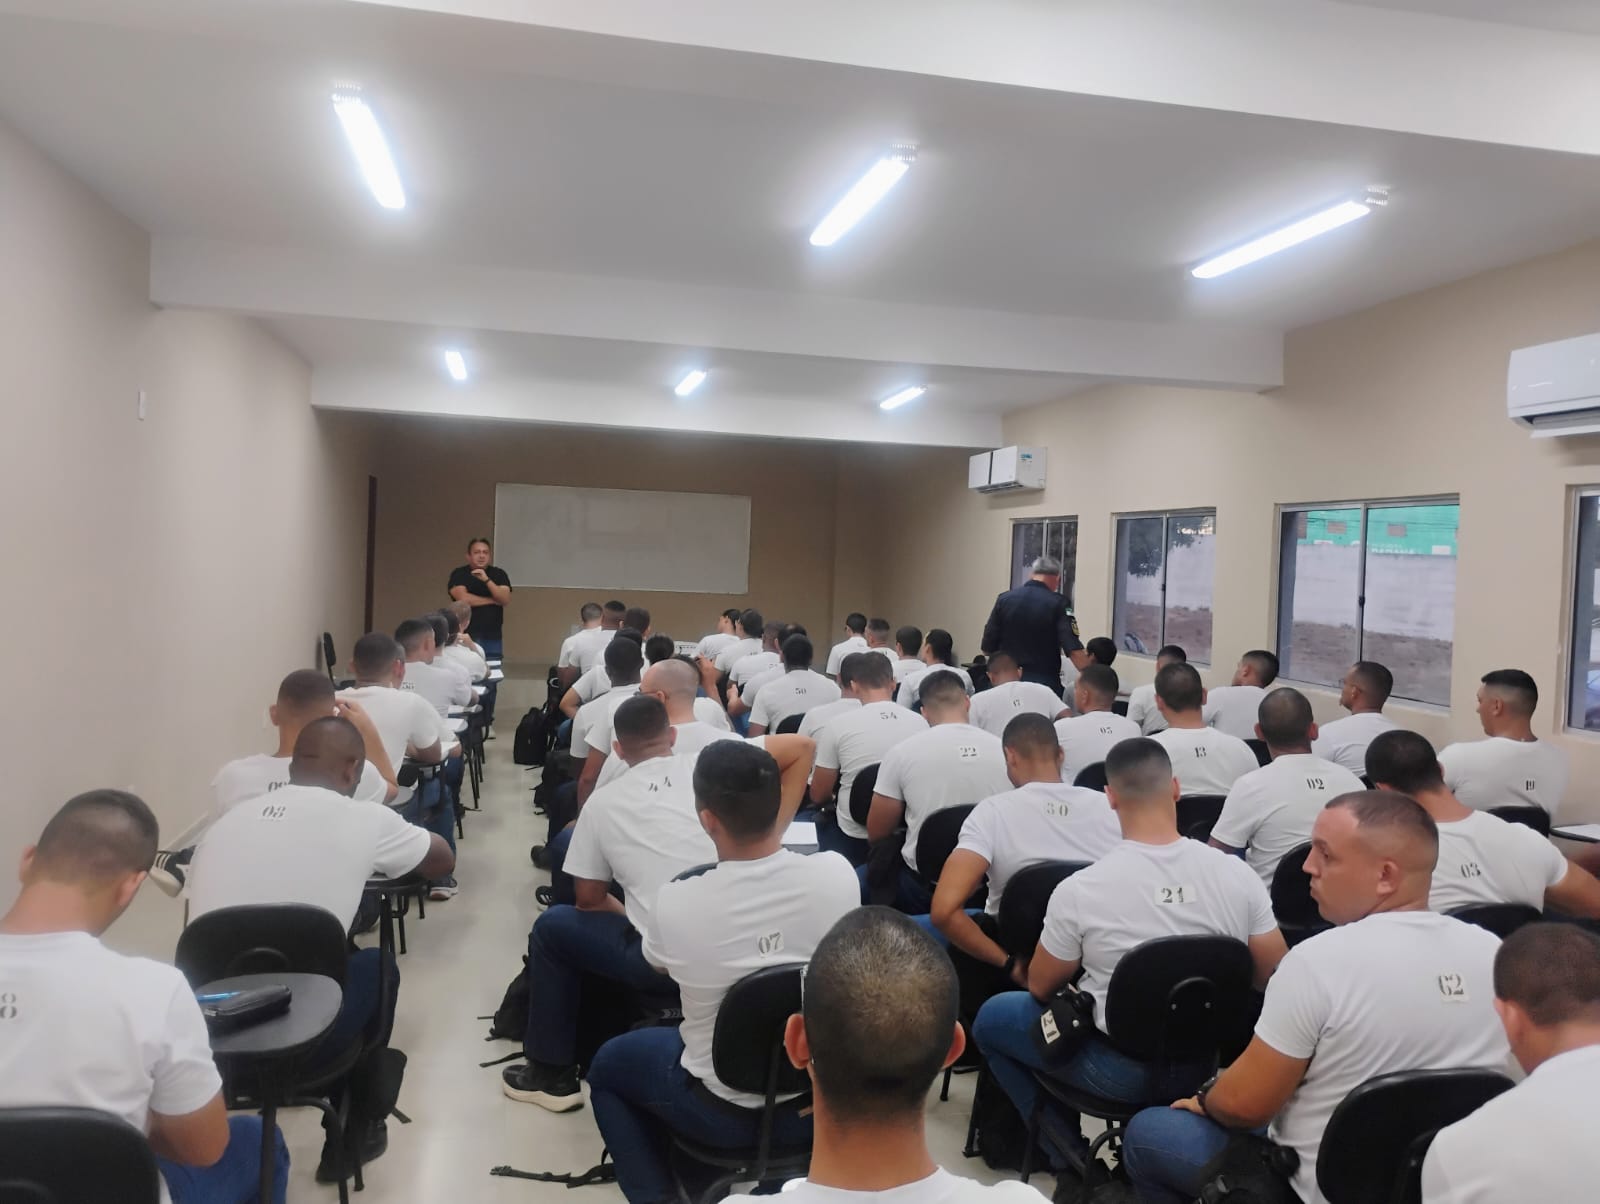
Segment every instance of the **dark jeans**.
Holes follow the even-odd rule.
[[[174,1204],[259,1204],[260,1155],[263,1123],[259,1116],[236,1116],[229,1119],[229,1141],[220,1160],[210,1166],[198,1167],[179,1164],[157,1156],[156,1163]],[[275,1135],[275,1167],[273,1179],[273,1204],[285,1204],[290,1158],[279,1130]]]
[[[483,651],[486,659],[497,660],[503,659],[503,641],[502,637],[488,638],[473,637],[475,641]]]
[[[387,1045],[391,1032],[399,983],[398,967],[393,957],[388,957],[387,975],[388,997],[386,1004],[380,994],[380,951],[376,948],[362,948],[349,956],[341,1006],[333,1026],[318,1045],[310,1064],[314,1066],[333,1060],[358,1038]]]
[[[530,1060],[550,1066],[567,1067],[575,1064],[582,975],[586,973],[609,979],[635,991],[659,991],[671,981],[652,968],[642,956],[640,935],[623,915],[609,912],[583,912],[572,906],[556,905],[539,917],[530,933],[526,975],[529,991],[529,1011],[523,1051]]]
[[[918,917],[928,915],[931,910],[933,890],[919,875],[915,873],[900,860],[898,866],[898,878],[894,897],[890,904],[895,909],[908,916]],[[856,868],[861,887],[861,900],[863,905],[869,905],[871,901],[868,877],[869,867],[865,865]]]
[[[1165,1107],[1147,1109],[1133,1116],[1123,1138],[1122,1159],[1142,1204],[1184,1204],[1197,1198],[1203,1185],[1202,1169],[1225,1149],[1230,1134],[1208,1118],[1185,1111]]]
[[[574,878],[564,871],[564,862],[576,827],[566,827],[550,836],[545,855],[550,874],[553,899],[556,904],[576,905]]]
[[[869,854],[869,844],[867,840],[853,837],[843,832],[838,826],[836,817],[831,814],[820,816],[817,823],[818,850],[841,853],[854,866],[859,867],[866,864]]]
[[[756,1146],[759,1136],[760,1109],[745,1109],[710,1096],[680,1064],[684,1047],[677,1028],[657,1027],[628,1032],[605,1043],[595,1057],[588,1073],[593,1111],[606,1146],[615,1161],[619,1186],[630,1204],[670,1204],[678,1199],[669,1164],[670,1136],[675,1133],[697,1143],[730,1150]],[[812,1135],[811,1118],[782,1108],[775,1115],[772,1139],[775,1146],[809,1145]]]
[[[461,757],[453,757],[447,762],[443,775],[418,783],[411,799],[399,810],[403,819],[444,838],[454,853],[456,846],[454,802],[454,794],[450,788],[451,762],[455,763],[455,783],[458,788],[460,781]]]

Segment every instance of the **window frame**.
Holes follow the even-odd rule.
[[[1042,554],[1048,554],[1049,542],[1049,528],[1051,524],[1070,524],[1074,528],[1072,541],[1073,553],[1071,568],[1071,590],[1062,594],[1068,606],[1072,607],[1075,602],[1077,549],[1081,523],[1078,515],[1044,515],[1027,517],[1013,517],[1010,521],[1011,538],[1008,559],[1014,568],[1013,556],[1019,527],[1037,524],[1041,526],[1041,543]],[[1022,583],[1008,579],[1006,590],[1015,588]],[[1064,575],[1068,566],[1063,563]]]
[[[1577,646],[1580,629],[1577,621],[1582,589],[1587,585],[1590,597],[1583,605],[1590,611],[1600,611],[1595,603],[1592,576],[1587,581],[1581,570],[1581,557],[1584,546],[1583,509],[1585,500],[1600,497],[1600,484],[1570,486],[1567,508],[1569,530],[1565,545],[1567,570],[1570,574],[1567,587],[1563,640],[1564,649],[1562,719],[1562,732],[1592,739],[1600,738],[1600,730],[1586,727],[1581,723],[1588,706],[1576,706],[1580,672],[1583,679],[1582,691],[1587,694],[1588,655],[1580,659]],[[1600,514],[1590,534],[1591,544],[1600,543]]]
[[[1461,502],[1459,494],[1442,493],[1413,496],[1386,497],[1303,503],[1281,503],[1277,506],[1274,605],[1274,650],[1281,660],[1294,621],[1292,606],[1286,611],[1284,605],[1284,581],[1287,541],[1285,530],[1285,517],[1316,511],[1356,509],[1360,511],[1361,553],[1358,563],[1356,606],[1357,616],[1355,662],[1364,659],[1367,636],[1365,621],[1371,510],[1405,506],[1454,505],[1458,512],[1457,539]],[[1450,703],[1414,698],[1397,690],[1390,696],[1397,702],[1449,712]],[[1318,689],[1339,689],[1339,683],[1314,682],[1285,673],[1282,679]],[[1454,670],[1454,638],[1451,634],[1451,674]]]
[[[1214,536],[1217,519],[1217,508],[1213,505],[1121,512],[1112,514],[1111,552],[1112,564],[1110,576],[1111,596],[1109,608],[1113,638],[1118,644],[1118,655],[1154,660],[1158,652],[1138,653],[1125,648],[1115,633],[1117,626],[1117,599],[1121,576],[1118,565],[1122,522],[1161,518],[1163,526],[1161,543],[1162,559],[1159,588],[1160,598],[1160,637],[1157,642],[1157,650],[1167,643],[1167,588],[1172,518],[1176,516],[1211,518]],[[1204,660],[1191,656],[1188,663],[1208,667],[1213,663],[1215,644],[1214,631],[1210,655]],[[1213,574],[1211,606],[1214,626],[1215,578]]]

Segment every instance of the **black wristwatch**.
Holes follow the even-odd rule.
[[[1206,1106],[1206,1097],[1216,1084],[1221,1072],[1214,1074],[1199,1087],[1196,1093],[1196,1100],[1202,1112],[1209,1116]]]
[[[1009,978],[1011,975],[1017,960],[1016,955],[1008,955],[1001,969],[1004,976]]]

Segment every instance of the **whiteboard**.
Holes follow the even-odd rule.
[[[496,492],[494,562],[509,574],[513,586],[625,591],[655,591],[740,595],[748,591],[751,504],[748,496],[497,483]]]

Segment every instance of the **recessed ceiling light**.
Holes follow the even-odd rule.
[[[452,378],[460,383],[468,380],[468,372],[462,353],[454,348],[445,351],[444,358],[447,369]]]
[[[1227,273],[1363,218],[1388,201],[1385,193],[1374,191],[1359,199],[1347,200],[1280,228],[1229,251],[1205,261],[1191,270],[1193,276],[1200,279],[1210,279]]]
[[[887,410],[892,410],[918,398],[926,392],[926,388],[922,386],[909,386],[898,391],[880,402],[880,408]]]
[[[831,246],[854,226],[882,199],[907,171],[916,157],[916,147],[908,145],[897,145],[875,163],[829,212],[811,234],[809,241],[814,246]]]
[[[332,103],[367,185],[380,205],[389,209],[403,209],[406,203],[405,194],[383,133],[371,109],[359,95],[352,91],[342,90],[333,92]]]
[[[685,397],[691,394],[704,382],[709,374],[704,370],[695,369],[688,372],[679,382],[674,389],[675,394],[680,397]]]

